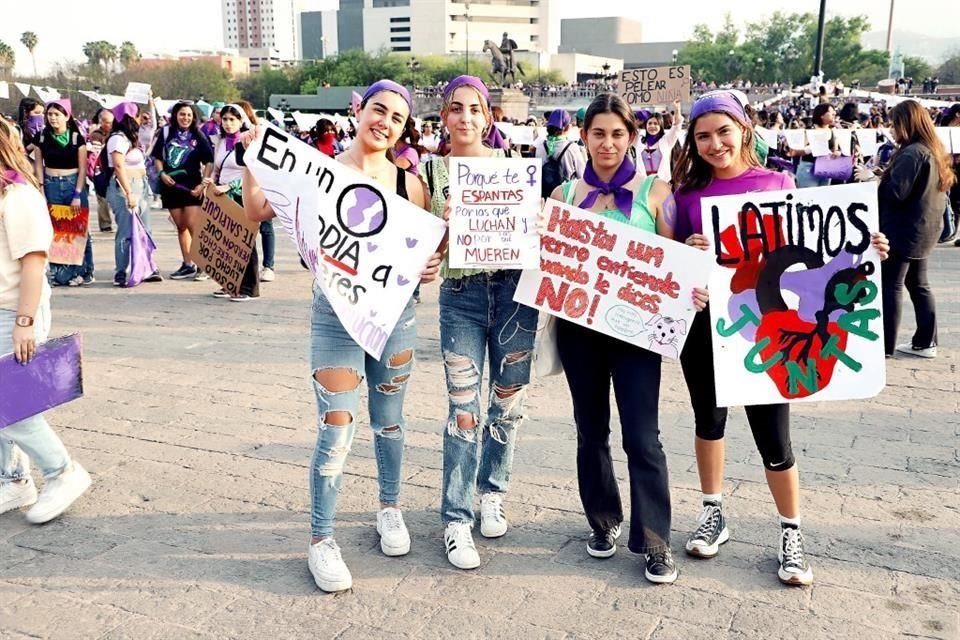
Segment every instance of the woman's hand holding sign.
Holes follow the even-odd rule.
[[[421,284],[428,284],[436,280],[442,260],[443,256],[442,252],[439,251],[431,255],[424,269],[421,273]]]

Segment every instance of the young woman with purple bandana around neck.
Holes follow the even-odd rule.
[[[646,578],[653,583],[675,582],[678,574],[670,548],[671,507],[666,456],[659,438],[658,411],[662,356],[567,321],[557,320],[557,344],[573,403],[578,436],[577,469],[579,493],[592,533],[586,547],[590,557],[609,558],[615,554],[624,515],[610,450],[610,390],[611,380],[619,410],[624,449],[627,456],[631,501],[629,550],[644,556]],[[639,132],[634,115],[621,97],[602,93],[588,106],[581,134],[589,155],[582,179],[568,181],[553,191],[552,198],[651,233],[672,238],[675,206],[669,185],[655,176],[642,176],[628,153]],[[698,310],[706,304],[707,291],[698,288],[689,292]]]
[[[696,100],[690,114],[690,127],[678,162],[676,204],[675,238],[701,250],[710,250],[709,239],[702,234],[701,197],[794,189],[794,181],[789,175],[762,168],[754,150],[752,126],[740,102],[730,92],[715,92]],[[728,410],[716,406],[713,353],[709,311],[694,318],[680,359],[690,396],[696,425],[695,449],[703,503],[697,527],[686,543],[686,551],[695,557],[709,558],[718,554],[720,545],[730,538],[722,508],[722,491],[725,450],[724,433]],[[779,514],[778,577],[787,585],[807,585],[813,582],[813,572],[804,554],[804,539],[801,531],[799,475],[792,450],[789,425],[789,404],[745,406],[746,415],[765,468],[767,482]],[[873,245],[884,260],[889,248],[885,235],[873,234]]]
[[[634,146],[636,154],[638,169],[642,175],[656,175],[665,182],[670,183],[672,178],[671,171],[673,150],[679,140],[683,119],[680,100],[674,100],[673,105],[674,118],[672,126],[668,129],[664,129],[664,122],[662,117],[656,113],[648,114],[642,125],[643,133],[639,135]]]
[[[490,538],[503,536],[509,526],[501,503],[508,487],[517,432],[523,421],[523,403],[530,377],[530,371],[538,311],[513,301],[520,270],[453,269],[444,261],[440,273],[443,278],[439,296],[440,336],[448,396],[449,416],[443,432],[443,475],[441,517],[445,526],[444,539],[448,561],[459,569],[476,569],[481,562],[472,538],[475,496],[480,493],[481,535]],[[505,151],[485,145],[493,122],[489,105],[489,91],[479,78],[463,75],[451,80],[442,95],[441,118],[450,135],[450,157],[505,157]],[[449,214],[449,178],[447,158],[436,158],[425,165],[422,172],[431,190],[431,212],[446,219]],[[481,420],[481,385],[486,355],[490,354],[490,390],[485,422]]]
[[[416,340],[416,322],[412,297],[387,342],[380,361],[366,354],[345,330],[321,288],[314,287],[311,324],[311,367],[318,414],[318,437],[310,469],[312,539],[308,551],[308,566],[319,588],[328,592],[350,589],[353,578],[333,537],[337,501],[345,462],[353,440],[360,403],[360,386],[366,377],[370,420],[377,462],[380,505],[376,523],[382,552],[388,556],[402,556],[410,551],[410,537],[398,505],[405,429],[403,406],[406,387],[412,370]],[[386,153],[396,144],[411,113],[412,103],[408,90],[391,80],[381,80],[369,87],[362,98],[358,120],[358,135],[352,147],[336,159],[419,206],[426,208],[424,190],[418,178],[393,165]],[[243,195],[245,211],[251,220],[269,220],[275,214],[249,170],[243,172]],[[431,282],[437,277],[441,256],[435,252],[421,274],[421,283]],[[244,145],[257,135],[255,131],[240,137]]]

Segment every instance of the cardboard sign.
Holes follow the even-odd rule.
[[[83,396],[82,357],[82,342],[80,334],[72,334],[45,342],[38,346],[33,360],[25,366],[17,362],[12,353],[0,357],[0,388],[3,392],[0,396],[0,429],[41,413],[46,410]]]
[[[151,86],[149,83],[129,82],[126,88],[124,98],[125,101],[133,102],[139,104],[148,104],[151,90]]]
[[[70,205],[58,205],[54,204],[48,206],[54,233],[53,241],[48,255],[50,263],[68,265],[82,265],[87,238],[89,212],[88,208],[81,208],[79,213],[75,213]]]
[[[259,223],[248,220],[242,207],[225,194],[217,194],[213,188],[207,188],[202,196],[201,213],[190,250],[191,259],[197,264],[198,269],[207,274],[225,289],[230,295],[239,295],[240,285],[259,230]]]
[[[877,183],[854,184],[707,198],[702,200],[704,234],[710,239],[717,265],[709,285],[717,401],[719,406],[748,405],[874,397],[886,385],[879,256],[871,245],[871,232],[878,229]]]
[[[490,268],[533,269],[539,265],[539,238],[536,228],[541,199],[541,160],[534,158],[450,158],[449,166],[451,209],[450,225],[449,264],[451,268]]]
[[[549,198],[543,211],[550,216],[547,228],[541,239],[541,261],[539,270],[523,271],[514,297],[518,302],[673,359],[679,358],[695,311],[692,301],[692,288],[706,286],[713,261],[711,254]]]
[[[246,151],[245,160],[283,226],[291,237],[347,332],[368,353],[378,360],[400,316],[410,300],[424,267],[441,242],[446,226],[442,220],[388,190],[378,183],[272,126],[265,126],[262,135]]]
[[[619,84],[619,95],[631,106],[669,105],[678,99],[685,104],[690,103],[691,87],[690,64],[680,66],[650,67],[623,70],[620,75]]]

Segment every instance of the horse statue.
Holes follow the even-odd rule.
[[[489,51],[491,55],[491,74],[495,83],[499,73],[499,86],[504,86],[507,77],[511,77],[511,84],[516,81],[516,71],[519,71],[520,75],[525,77],[525,72],[521,64],[518,61],[514,66],[512,52],[508,59],[494,41],[488,39],[484,41],[483,52],[485,53]]]

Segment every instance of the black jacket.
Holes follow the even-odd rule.
[[[939,240],[943,226],[943,217],[946,205],[946,195],[939,187],[939,173],[931,151],[921,143],[911,143],[896,154],[881,181],[878,192],[880,227],[889,239],[892,253],[904,258],[920,259],[928,257]]]

